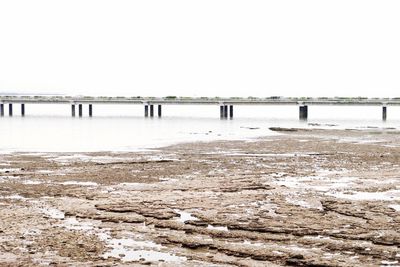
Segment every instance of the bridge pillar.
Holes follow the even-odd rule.
[[[4,105],[2,102],[0,105],[0,116],[2,116],[3,118],[4,114]]]
[[[308,106],[306,105],[302,105],[304,106],[299,106],[299,119],[302,120],[307,120],[308,116]]]
[[[228,118],[228,106],[226,105],[224,105],[224,118]]]
[[[151,104],[150,107],[150,117],[154,117],[154,105]]]
[[[232,118],[233,118],[233,105],[230,105],[229,108],[229,117]]]
[[[225,119],[228,118],[228,105],[220,105],[220,117],[221,119]]]
[[[387,108],[388,107],[384,106],[382,108],[382,120],[385,121],[386,121],[387,117]]]
[[[79,103],[78,108],[79,117],[82,117],[82,112],[83,114],[82,109],[82,104],[80,104]]]
[[[72,117],[75,117],[75,104],[72,104],[71,107],[71,113]]]
[[[21,116],[24,117],[25,115],[25,104],[22,103],[21,106]]]
[[[149,105],[145,104],[144,107],[144,116],[147,117],[149,116]]]
[[[9,107],[9,116],[13,116],[13,106],[10,102]]]
[[[162,105],[158,105],[158,117],[161,117],[162,115]]]
[[[93,109],[92,104],[89,104],[89,117],[92,117],[93,115]]]

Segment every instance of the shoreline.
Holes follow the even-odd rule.
[[[34,150],[36,151],[26,150],[0,150],[0,155],[21,154],[94,154],[99,153],[120,154],[129,153],[152,152],[162,150],[164,148],[182,145],[188,145],[198,143],[231,142],[241,142],[263,140],[272,137],[276,137],[280,135],[289,134],[295,132],[299,133],[303,132],[312,133],[344,133],[340,135],[348,135],[354,132],[370,134],[400,134],[400,129],[392,127],[383,127],[367,126],[351,128],[331,128],[338,125],[327,125],[326,128],[313,128],[316,127],[323,126],[326,124],[309,123],[307,127],[269,127],[265,129],[271,133],[267,134],[261,134],[257,136],[243,137],[239,137],[230,139],[224,138],[220,138],[207,140],[166,142],[164,144],[160,144],[153,147],[149,147],[115,150],[94,150],[84,151],[86,150],[78,151],[48,151],[44,150],[42,151]]]
[[[115,265],[188,266],[208,265],[217,266],[280,266],[284,265],[359,266],[394,265],[399,263],[400,229],[400,180],[399,174],[400,137],[392,132],[376,130],[357,131],[311,129],[299,129],[274,136],[263,137],[245,141],[217,141],[173,144],[153,151],[139,152],[95,152],[83,153],[87,158],[70,156],[75,153],[28,154],[1,154],[0,175],[0,215],[2,219],[0,223],[0,263],[6,266],[18,264],[29,266],[52,263],[56,265],[92,266],[96,265],[109,266]]]

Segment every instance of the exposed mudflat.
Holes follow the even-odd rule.
[[[324,266],[400,266],[400,133],[389,129],[341,130],[290,130],[274,129],[283,133],[277,136],[247,141],[239,141],[181,144],[157,150],[134,153],[20,153],[0,155],[0,266],[17,266],[58,265],[65,266],[124,266],[141,265],[166,266],[272,266],[291,265]]]

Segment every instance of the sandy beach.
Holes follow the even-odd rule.
[[[348,130],[298,129],[276,129],[279,135],[244,141],[222,141],[180,144],[158,149],[138,152],[78,153],[13,153],[0,155],[0,266],[7,266],[211,266],[400,266],[400,132],[390,129],[365,128]]]

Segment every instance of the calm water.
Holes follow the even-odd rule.
[[[381,121],[381,107],[347,107],[309,106],[309,122],[299,122],[298,117],[298,106],[234,106],[234,120],[219,120],[219,106],[163,106],[163,118],[143,118],[143,106],[135,105],[94,105],[94,117],[87,118],[88,108],[84,105],[84,118],[70,118],[70,105],[26,105],[26,117],[20,117],[19,105],[14,105],[14,117],[10,118],[6,116],[0,119],[0,151],[5,152],[13,151],[64,152],[109,151],[127,151],[158,147],[179,142],[197,141],[246,139],[261,136],[276,134],[267,129],[272,126],[291,127],[310,127],[307,123],[336,124],[335,128],[349,128],[373,126],[380,127],[391,127],[400,128],[400,107],[388,107],[388,119],[385,123]]]

